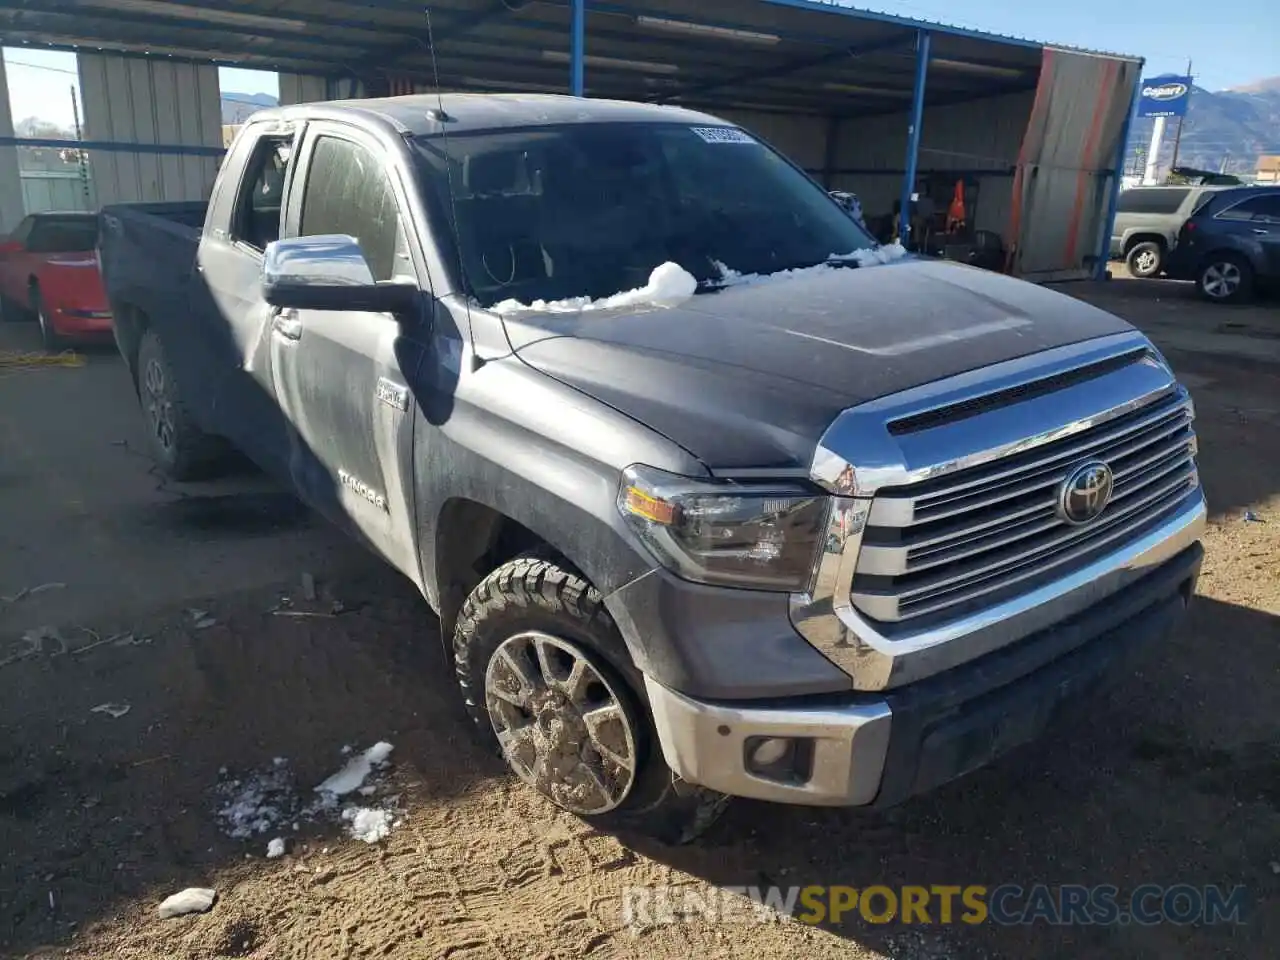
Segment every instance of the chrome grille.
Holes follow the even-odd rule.
[[[1032,588],[1041,580],[1058,576],[1136,538],[1167,515],[1198,483],[1191,405],[1184,391],[1175,390],[1139,409],[1046,444],[953,475],[880,492],[873,502],[853,581],[851,600],[864,615],[885,623],[926,617],[955,615]],[[1082,526],[1071,525],[1059,517],[1057,509],[1059,487],[1076,467],[1091,460],[1105,461],[1114,473],[1114,489],[1102,515]]]

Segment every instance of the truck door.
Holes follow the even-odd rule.
[[[349,528],[405,573],[417,580],[417,555],[413,534],[411,455],[414,400],[401,367],[417,364],[423,349],[390,313],[308,310],[278,311],[272,320],[271,363],[275,392],[290,429],[289,468],[296,486],[316,509]],[[285,229],[288,236],[347,235],[357,238],[376,281],[406,280],[428,286],[408,242],[413,235],[386,151],[351,127],[335,124],[310,124],[302,146],[300,166],[289,195]]]
[[[208,374],[217,381],[215,409],[207,413],[213,423],[256,462],[282,479],[287,479],[285,453],[287,446],[284,418],[276,403],[269,366],[270,312],[261,294],[260,278],[265,247],[280,236],[285,189],[292,171],[300,129],[297,124],[251,123],[235,144],[222,169],[213,192],[198,255],[191,311],[213,313],[205,322],[191,323],[191,334],[213,338],[201,351],[216,368]]]

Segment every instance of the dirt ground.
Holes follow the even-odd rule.
[[[1280,314],[1275,305],[1228,310],[1200,305],[1177,285],[1123,281],[1068,289],[1146,327],[1192,387],[1199,415],[1202,474],[1214,512],[1200,594],[1185,628],[1108,693],[1036,746],[892,812],[823,811],[738,802],[700,844],[674,849],[607,837],[537,798],[470,740],[428,607],[407,582],[311,517],[251,470],[211,485],[174,488],[157,481],[140,449],[139,418],[122,365],[106,352],[79,368],[0,369],[0,957],[198,960],[226,957],[280,958],[859,957],[1274,957],[1280,932],[1280,436]],[[620,905],[625,888],[662,883],[702,896],[712,886],[1037,883],[1244,885],[1252,905],[1242,926],[876,926],[859,919],[817,929],[788,921],[624,925]],[[361,749],[382,739],[393,744],[392,767],[370,801],[395,805],[399,824],[377,845],[349,838],[340,823],[304,821],[247,841],[228,839],[217,820],[219,786],[284,757],[303,794],[342,764],[344,745]],[[158,920],[156,904],[189,885],[216,888],[219,900],[206,915]],[[0,327],[0,349],[34,349],[34,330]],[[289,842],[283,858],[266,859],[266,841],[279,833]],[[302,575],[318,584],[312,602]]]

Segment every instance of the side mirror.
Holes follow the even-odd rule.
[[[350,236],[336,234],[285,239],[270,243],[265,252],[261,278],[262,295],[269,305],[283,309],[301,309],[380,312],[400,314],[413,310],[422,293],[416,284],[376,281],[357,240]]]

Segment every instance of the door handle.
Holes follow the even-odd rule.
[[[302,324],[296,310],[290,309],[275,314],[272,319],[272,325],[274,332],[287,339],[295,341],[300,340],[302,333]]]
[[[1272,232],[1270,230],[1261,228],[1253,228],[1252,232],[1256,235],[1268,235]]]

